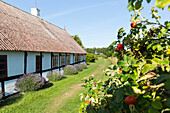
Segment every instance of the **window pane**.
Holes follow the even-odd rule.
[[[57,56],[53,56],[53,67],[58,67],[58,54]]]
[[[0,64],[0,71],[2,69],[6,69],[6,64]]]
[[[64,65],[65,65],[65,55],[62,55],[61,58],[61,66]]]
[[[0,55],[0,78],[6,77],[7,75],[7,55]]]
[[[2,55],[0,57],[0,62],[5,62],[6,56]]]
[[[78,58],[76,54],[75,59],[75,63],[76,63],[78,59],[76,58]]]
[[[78,55],[78,61],[81,61],[81,55]]]
[[[67,58],[67,65],[70,64],[70,55],[68,55]]]
[[[40,71],[40,68],[41,64],[40,66],[41,57],[40,56],[36,56],[36,71]]]
[[[0,71],[0,78],[7,76],[6,75],[6,71],[4,70],[5,71]]]

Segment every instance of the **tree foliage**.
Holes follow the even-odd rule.
[[[76,36],[72,36],[75,41],[83,48],[84,48],[84,47],[81,40],[80,39],[78,35],[74,35]]]
[[[108,58],[110,56],[109,52],[109,48],[104,47],[100,48],[94,48],[96,47],[92,48],[88,48],[84,49],[89,53],[98,54],[103,54],[107,56]]]

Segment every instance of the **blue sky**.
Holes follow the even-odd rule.
[[[82,41],[84,46],[87,48],[96,47],[108,47],[111,43],[117,39],[117,31],[122,27],[127,31],[127,33],[130,28],[130,23],[131,14],[128,10],[127,8],[128,0],[37,0],[37,5],[40,10],[40,14],[41,18],[62,28],[66,27],[67,32],[71,34],[72,35],[78,35]],[[35,0],[2,0],[18,8],[30,13],[30,8],[36,7],[35,6]],[[150,10],[151,6],[153,6],[155,0],[151,0],[154,1],[148,5],[148,4],[144,3],[144,8],[143,13],[144,17],[149,18],[150,16]],[[162,17],[161,21],[168,20],[170,20],[170,11],[165,10],[167,11],[160,11],[159,13]]]

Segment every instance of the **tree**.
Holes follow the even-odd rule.
[[[84,48],[84,47],[81,40],[80,39],[78,35],[74,35],[76,36],[72,36],[75,41],[83,48]]]

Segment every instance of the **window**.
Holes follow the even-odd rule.
[[[71,64],[70,63],[70,55],[68,55],[67,58],[67,65]]]
[[[56,56],[53,56],[53,67],[58,67],[58,55],[54,55]]]
[[[83,60],[85,60],[85,55],[83,55]]]
[[[7,77],[7,55],[0,55],[0,78],[2,78]]]
[[[36,72],[39,72],[41,69],[41,56],[36,56]]]
[[[65,55],[61,55],[61,66],[65,65]]]
[[[75,55],[75,63],[78,62],[78,57],[79,56]]]
[[[78,62],[81,61],[81,55],[78,55]]]

